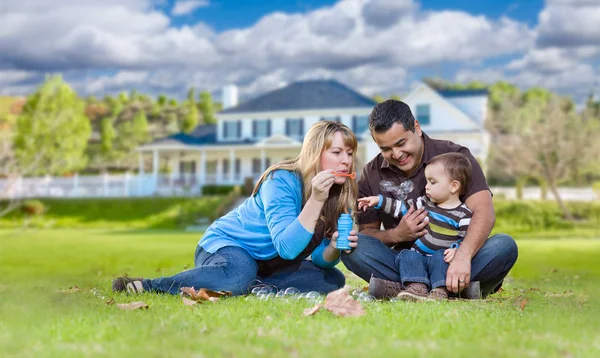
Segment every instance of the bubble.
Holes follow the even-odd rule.
[[[390,299],[390,302],[394,302],[393,303],[401,301],[400,298],[396,297],[394,297]]]
[[[405,193],[408,194],[412,192],[414,188],[414,185],[411,180],[407,180],[403,182],[402,182],[400,186],[401,190]]]
[[[280,291],[274,296],[277,298],[284,298],[286,295],[284,291]]]
[[[275,298],[275,294],[273,293],[269,293],[267,294],[263,294],[259,296],[259,299],[264,300],[271,300]]]
[[[299,295],[301,293],[300,290],[294,287],[289,287],[284,291],[285,293],[285,295]]]
[[[251,294],[253,295],[257,295],[263,288],[264,287],[255,287],[251,290]]]
[[[394,187],[394,183],[390,181],[385,180],[381,180],[383,181],[380,181],[380,187],[382,191],[389,191],[389,187],[390,188]]]
[[[370,302],[375,301],[375,298],[366,292],[362,292],[357,299],[358,301],[365,302]]]
[[[315,291],[311,291],[307,293],[306,296],[307,299],[320,299],[321,294]]]

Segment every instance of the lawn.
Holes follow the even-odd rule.
[[[600,357],[600,280],[600,239],[542,240],[519,240],[520,257],[502,292],[486,300],[437,303],[373,302],[362,303],[368,314],[357,318],[340,318],[323,311],[307,318],[301,313],[313,304],[306,301],[263,301],[252,298],[232,298],[192,307],[184,306],[180,297],[148,294],[130,296],[110,292],[110,282],[113,277],[124,274],[154,276],[171,274],[190,266],[198,234],[171,231],[63,230],[0,230],[0,357],[136,356],[237,357],[255,356],[332,357],[452,356],[519,357]],[[143,301],[151,307],[146,311],[124,311],[103,302],[111,298],[119,302]],[[349,275],[350,286],[363,287],[364,283]],[[71,286],[80,287],[79,291],[69,292]]]

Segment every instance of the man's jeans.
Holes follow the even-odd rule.
[[[399,269],[402,284],[406,287],[406,283],[416,282],[425,284],[431,289],[439,287],[446,287],[445,283],[448,266],[444,261],[444,250],[438,250],[431,256],[427,256],[415,251],[404,249],[396,257],[397,265]]]
[[[193,287],[197,289],[204,288],[217,291],[231,291],[233,295],[240,295],[248,293],[254,286],[265,285],[273,286],[280,290],[290,287],[295,287],[302,292],[315,291],[326,293],[336,290],[344,286],[345,282],[345,277],[342,272],[335,268],[327,269],[321,268],[306,260],[291,266],[279,270],[268,276],[259,276],[257,263],[246,250],[239,247],[224,247],[211,254],[205,251],[199,245],[195,254],[195,268],[187,270],[173,276],[154,279],[144,279],[142,283],[145,290],[176,294],[180,293],[179,287]]]
[[[480,281],[483,296],[495,292],[517,260],[518,250],[516,243],[511,237],[505,234],[498,234],[489,238],[471,261],[471,281]],[[348,269],[369,283],[371,276],[398,282],[402,282],[399,271],[400,257],[398,252],[390,248],[375,238],[358,233],[358,246],[349,254],[342,252],[342,261]]]

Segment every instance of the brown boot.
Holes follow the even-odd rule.
[[[407,288],[398,293],[397,297],[402,300],[411,301],[415,302],[418,301],[423,301],[428,299],[428,288],[426,284],[422,283],[410,282],[412,283],[408,283]]]
[[[432,289],[429,294],[428,298],[432,300],[447,300],[449,295],[449,294],[448,290],[444,287],[439,287]]]
[[[377,299],[389,299],[397,296],[400,291],[402,291],[402,286],[400,282],[389,281],[387,280],[371,277],[369,284],[369,294]]]

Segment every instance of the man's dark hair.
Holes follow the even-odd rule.
[[[429,161],[427,165],[431,165],[439,162],[444,168],[444,170],[452,180],[457,180],[460,184],[460,194],[463,195],[465,194],[472,178],[472,167],[471,163],[467,157],[461,153],[455,152],[450,152],[435,156]]]
[[[387,100],[376,105],[373,109],[369,117],[369,128],[371,132],[382,133],[387,131],[396,123],[401,123],[405,130],[413,132],[415,131],[414,123],[415,119],[409,106],[405,102],[394,100]]]

